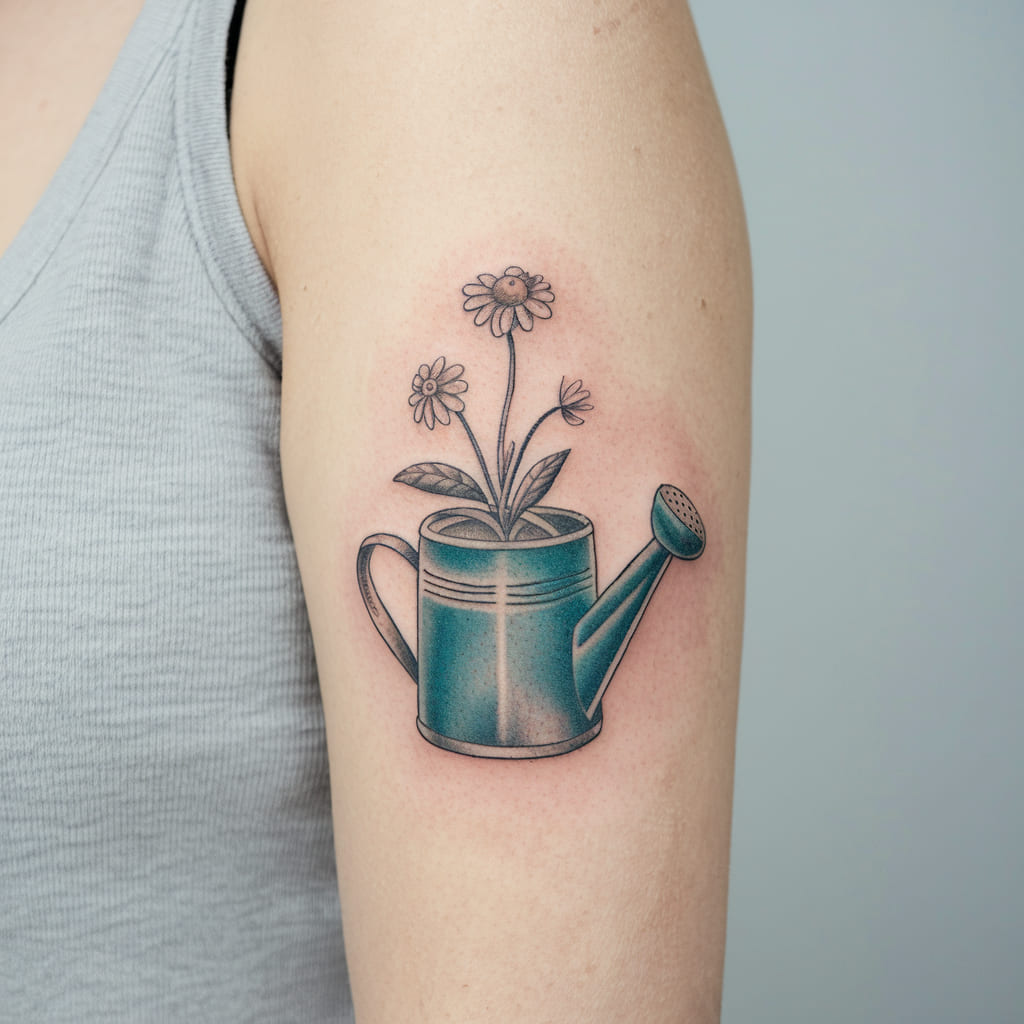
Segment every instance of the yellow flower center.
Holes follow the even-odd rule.
[[[493,288],[494,299],[507,306],[519,305],[523,304],[528,296],[528,289],[525,281],[516,276],[506,275],[497,280]]]

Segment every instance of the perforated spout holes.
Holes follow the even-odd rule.
[[[655,538],[663,547],[677,557],[694,560],[701,555],[705,547],[706,535],[704,524],[694,505],[683,491],[673,485],[662,484],[657,491],[652,510],[652,527]]]

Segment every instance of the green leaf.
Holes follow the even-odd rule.
[[[548,493],[571,450],[564,450],[539,460],[525,475],[517,490],[512,505],[508,522],[510,526],[526,509],[536,504]]]
[[[421,463],[409,467],[401,471],[393,478],[395,482],[400,482],[427,492],[478,501],[487,505],[487,500],[481,488],[472,477],[455,467],[442,463]]]

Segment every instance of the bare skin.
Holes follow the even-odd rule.
[[[340,887],[349,964],[359,1024],[399,1021],[704,1022],[719,1019],[742,609],[749,449],[750,279],[743,213],[729,150],[688,10],[667,0],[523,0],[514,6],[401,0],[389,5],[248,0],[232,110],[232,153],[240,201],[253,240],[280,293],[285,331],[281,452],[286,493],[316,646],[330,750]],[[653,486],[678,482],[697,503],[708,529],[709,549],[693,566],[670,565],[604,701],[606,725],[597,740],[562,757],[513,763],[462,757],[424,742],[416,731],[416,688],[368,622],[352,568],[363,537],[386,528],[415,541],[419,520],[440,506],[390,478],[423,457],[462,465],[473,456],[454,429],[428,431],[406,403],[414,371],[441,354],[468,367],[470,411],[501,404],[506,372],[502,347],[461,308],[462,288],[484,270],[498,275],[511,263],[544,275],[554,288],[556,316],[520,341],[519,401],[541,400],[546,381],[582,377],[594,396],[584,435],[555,415],[544,427],[551,450],[574,448],[550,498],[594,520],[602,589],[648,537]],[[9,245],[73,140],[143,2],[58,1],[0,7],[0,150],[18,155],[0,164],[0,252]],[[412,592],[404,566],[379,560],[382,593]],[[510,436],[530,425],[511,417]]]
[[[5,252],[45,190],[92,107],[144,0],[45,0],[41,2],[0,4],[0,150],[5,156],[0,165],[0,254]]]

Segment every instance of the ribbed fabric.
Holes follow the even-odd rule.
[[[276,296],[251,245],[234,192],[225,126],[224,57],[232,0],[148,0],[80,137],[29,221],[0,263],[0,1022],[335,1022],[352,1020],[336,887],[323,722],[310,636],[282,493],[279,462],[280,320]]]

